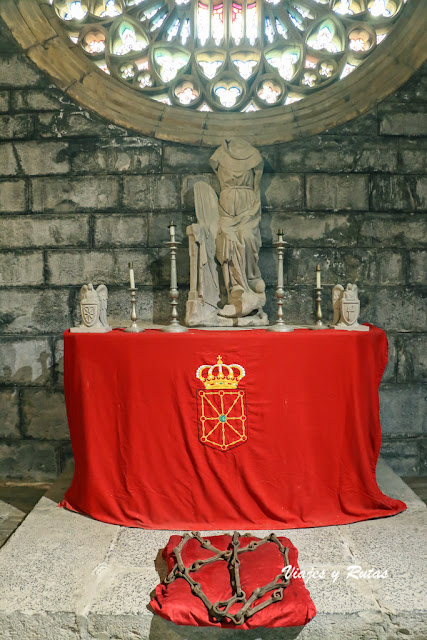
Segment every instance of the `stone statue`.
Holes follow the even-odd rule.
[[[258,264],[259,251],[261,247],[261,239],[259,227],[261,216],[260,182],[263,169],[263,163],[260,153],[244,140],[234,138],[223,142],[210,158],[210,163],[220,182],[220,194],[218,198],[213,188],[203,182],[197,182],[194,187],[197,223],[188,227],[190,259],[190,290],[186,311],[186,323],[190,326],[263,326],[268,324],[268,317],[262,310],[266,300],[265,287]]]
[[[358,320],[360,313],[360,301],[358,297],[358,288],[356,284],[348,283],[345,291],[341,284],[336,285],[332,291],[332,299],[334,316],[333,321],[333,325],[335,329],[365,331],[369,331],[369,326],[359,325]]]
[[[105,285],[99,285],[95,291],[92,283],[81,287],[80,298],[80,307],[82,319],[81,325],[70,329],[71,332],[84,333],[103,333],[111,331],[113,329],[108,325],[107,314],[108,290]]]
[[[332,293],[333,317],[332,325],[337,325],[340,320],[341,314],[341,307],[342,297],[344,289],[341,284],[338,284],[333,288]]]

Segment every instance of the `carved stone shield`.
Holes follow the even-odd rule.
[[[345,323],[349,326],[356,324],[358,320],[360,309],[360,300],[354,301],[348,301],[342,300],[342,318]]]
[[[81,305],[81,313],[84,324],[88,327],[92,327],[96,324],[98,320],[99,310],[99,304],[92,302],[88,303],[82,302]]]

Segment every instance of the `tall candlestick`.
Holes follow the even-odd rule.
[[[131,325],[125,329],[126,332],[137,333],[145,330],[142,328],[138,327],[137,323],[136,304],[136,291],[135,286],[132,287],[132,277],[131,278],[131,285],[130,289],[131,295]],[[130,265],[133,263],[129,263]],[[133,268],[132,271],[133,273]],[[133,283],[134,284],[134,279]]]
[[[317,329],[326,329],[329,327],[324,324],[322,319],[323,317],[321,306],[321,293],[322,289],[321,284],[321,271],[319,263],[316,267],[316,321],[315,325],[310,328]]]
[[[135,281],[134,274],[133,263],[131,262],[129,262],[129,269],[130,285],[130,289],[135,289]]]
[[[170,248],[171,271],[170,286],[171,312],[171,320],[169,325],[162,328],[162,331],[167,332],[184,332],[188,331],[188,328],[181,325],[178,320],[178,313],[177,309],[179,292],[177,282],[177,275],[176,258],[177,248],[181,243],[176,241],[175,232],[176,227],[172,220],[169,226],[170,234],[170,241],[166,243]]]
[[[283,316],[283,308],[284,288],[283,265],[284,249],[285,243],[283,239],[283,230],[280,228],[277,234],[278,240],[274,244],[277,248],[278,258],[277,281],[276,297],[277,299],[277,318],[276,323],[268,328],[269,331],[282,332],[286,332],[293,331],[293,328],[285,324]]]

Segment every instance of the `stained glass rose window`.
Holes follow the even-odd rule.
[[[53,0],[52,4],[71,38],[100,69],[156,101],[188,109],[203,111],[255,111],[294,103],[350,74],[361,65],[387,37],[404,8],[405,0]]]

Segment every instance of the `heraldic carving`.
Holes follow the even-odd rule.
[[[246,406],[246,397],[244,389],[237,389],[239,383],[245,375],[245,370],[240,364],[225,365],[220,354],[215,365],[201,365],[196,372],[196,377],[205,385],[205,390],[197,390],[198,418],[199,438],[201,443],[221,451],[226,451],[247,441],[248,436]]]
[[[333,324],[334,328],[337,329],[363,331],[369,331],[369,326],[359,325],[358,320],[360,312],[360,301],[358,297],[358,288],[356,284],[348,283],[345,291],[340,283],[334,287],[332,291],[332,299],[334,315]]]
[[[82,333],[103,333],[111,331],[113,329],[108,325],[107,314],[108,290],[105,285],[99,285],[95,291],[92,282],[87,285],[83,285],[80,292],[80,306],[82,321],[81,325],[70,329],[71,332]]]

